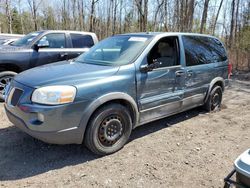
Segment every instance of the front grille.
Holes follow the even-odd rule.
[[[16,106],[18,103],[20,98],[23,93],[24,92],[20,89],[16,88],[12,89],[14,90],[11,96],[9,97],[11,97],[10,102],[10,103],[12,106]]]

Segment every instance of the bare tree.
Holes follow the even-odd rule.
[[[27,0],[28,4],[30,8],[31,13],[34,23],[34,29],[37,30],[38,30],[38,27],[37,14],[38,9],[42,1],[40,0]]]
[[[148,9],[148,0],[135,0],[136,6],[138,10],[139,14],[138,22],[139,24],[139,30],[142,31],[146,31],[147,29],[147,25]]]
[[[164,30],[167,31],[168,31],[168,23],[167,19],[168,15],[168,0],[164,0],[164,13],[161,15],[165,18],[163,19],[164,23]]]
[[[90,17],[89,26],[89,31],[92,32],[93,30],[94,21],[96,21],[94,19],[95,5],[99,0],[92,0],[91,5]]]
[[[193,20],[195,5],[195,0],[190,0],[188,6],[187,21],[187,25],[186,23],[187,29],[187,31],[190,32],[192,31],[193,24]]]
[[[12,18],[10,4],[11,4],[11,0],[5,0],[5,9],[7,18],[8,26],[8,33],[12,33]]]
[[[184,29],[184,17],[185,5],[185,1],[183,0],[181,0],[180,5],[180,22],[179,23],[180,27],[180,31],[183,31]]]
[[[200,33],[203,33],[206,26],[207,16],[209,1],[210,0],[205,0],[204,5],[202,17],[200,31]]]
[[[78,0],[77,5],[78,9],[78,13],[79,25],[79,29],[82,30],[84,29],[84,22],[85,18],[84,7],[84,0]]]
[[[235,24],[234,39],[235,39],[234,43],[236,43],[237,39],[238,35],[237,37],[238,32],[239,18],[239,10],[240,0],[237,0],[236,12],[235,19]]]
[[[154,15],[153,26],[153,30],[156,31],[157,29],[156,30],[157,25],[157,21],[158,15],[163,5],[164,1],[165,0],[157,0],[157,5],[156,10]]]
[[[21,7],[21,1],[23,0],[18,0],[18,4],[19,10],[18,9],[20,16],[20,20],[21,24],[22,34],[24,34],[24,28],[23,19]]]
[[[123,0],[120,0],[120,4],[118,5],[120,5],[119,16],[119,33],[122,33],[122,16],[123,4]]]
[[[213,36],[215,34],[215,30],[217,22],[219,15],[223,2],[223,0],[221,0],[219,7],[217,11],[215,19],[213,25],[212,32]]]
[[[233,46],[232,45],[233,39],[234,28],[235,22],[234,18],[235,12],[235,0],[232,0],[231,9],[231,21],[230,30],[229,43],[229,47]]]
[[[73,29],[76,30],[77,28],[77,24],[78,26],[77,22],[76,11],[76,0],[71,0],[72,5],[72,9],[73,21]]]
[[[117,15],[118,1],[116,0],[114,0],[113,15],[113,22],[112,27],[113,25],[112,30],[112,34],[113,36],[116,32],[116,25]]]
[[[174,14],[174,19],[173,17],[174,21],[174,30],[176,31],[180,31],[180,19],[181,21],[180,16],[181,18],[179,3],[180,3],[179,0],[176,0],[175,3],[174,7],[175,5],[174,11],[175,9]]]

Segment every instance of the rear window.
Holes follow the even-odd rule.
[[[183,36],[183,42],[185,50],[186,61],[186,65],[188,66],[192,66],[204,64],[219,62],[227,60],[226,52],[221,42],[217,39],[208,37],[200,36]]]
[[[94,43],[92,36],[88,35],[77,34],[71,33],[70,35],[71,37],[73,48],[82,48],[91,47],[95,44]]]

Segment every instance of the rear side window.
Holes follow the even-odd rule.
[[[227,58],[225,50],[223,46],[219,40],[214,38],[199,36],[183,36],[183,42],[185,50],[186,61],[186,65],[188,66],[192,66],[204,64],[219,62],[227,60]]]
[[[76,34],[72,33],[70,35],[71,37],[73,48],[79,48],[92,47],[94,44],[93,38],[89,35]]]

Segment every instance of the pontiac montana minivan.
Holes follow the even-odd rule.
[[[61,62],[31,69],[16,76],[6,89],[5,107],[9,120],[15,125],[28,134],[45,142],[60,144],[79,144],[83,143],[93,152],[102,155],[113,153],[121,149],[128,140],[133,129],[140,125],[193,108],[199,106],[203,106],[209,111],[219,109],[221,104],[223,92],[228,83],[229,67],[227,55],[222,43],[217,38],[205,35],[180,33],[135,33],[118,35],[107,38],[94,46],[87,52],[79,56],[74,62]]]

